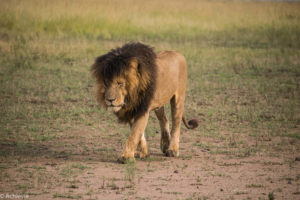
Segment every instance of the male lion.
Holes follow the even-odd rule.
[[[135,151],[139,145],[139,150],[136,155],[144,159],[148,154],[148,150],[144,132],[149,116],[149,112],[154,110],[160,124],[161,132],[161,139],[160,146],[162,151],[165,155],[174,157],[179,155],[179,148],[180,126],[182,120],[187,128],[192,129],[198,126],[197,120],[190,120],[187,124],[184,114],[184,106],[187,77],[187,68],[186,61],[183,55],[174,51],[165,51],[155,54],[152,48],[146,45],[139,43],[129,43],[120,48],[114,49],[108,53],[97,58],[91,69],[92,73],[96,80],[96,94],[98,102],[107,109],[112,110],[121,122],[129,123],[131,129],[131,133],[128,139],[124,150],[119,161],[134,160]],[[165,115],[164,106],[170,100],[172,115],[172,129],[170,134],[168,121]]]

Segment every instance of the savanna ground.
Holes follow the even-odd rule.
[[[300,199],[300,8],[300,3],[224,1],[129,1],[58,0],[54,1],[34,0],[22,1],[0,0],[0,194],[0,198],[16,198],[16,194],[28,199],[218,199]],[[168,158],[163,156],[159,148],[160,136],[158,122],[152,113],[146,132],[151,157],[124,165],[116,163],[129,133],[128,126],[118,124],[115,117],[97,105],[93,92],[93,81],[89,70],[96,57],[128,41],[141,41],[155,47],[156,51],[168,49],[182,52],[187,59],[189,80],[185,107],[187,116],[199,119],[200,125],[196,130],[187,130],[182,127],[180,158]]]

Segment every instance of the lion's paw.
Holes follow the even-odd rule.
[[[166,156],[169,157],[178,157],[179,155],[179,151],[171,150],[170,149],[166,151]]]
[[[135,152],[135,158],[137,158],[144,159],[148,157],[149,155],[140,151],[136,151],[138,152]]]
[[[135,162],[135,158],[130,158],[120,157],[120,159],[119,157],[117,161],[122,164],[133,163]]]
[[[160,146],[161,150],[165,155],[169,147],[169,144],[165,142],[162,140],[161,141]]]

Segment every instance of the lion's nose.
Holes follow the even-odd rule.
[[[111,102],[115,101],[115,98],[110,98],[105,100],[109,101],[107,102],[113,103]]]

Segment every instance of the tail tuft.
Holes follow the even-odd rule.
[[[192,119],[188,121],[189,128],[192,129],[199,127],[197,126],[199,125],[197,120],[196,119]]]
[[[184,115],[183,114],[182,121],[183,121],[185,126],[189,129],[193,129],[197,127],[198,127],[198,120],[194,119],[192,119],[187,122]]]

